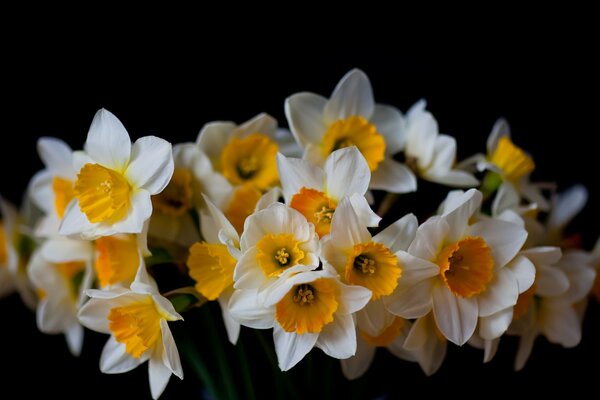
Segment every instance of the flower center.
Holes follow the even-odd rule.
[[[222,244],[194,243],[190,249],[190,254],[187,261],[190,277],[196,281],[195,289],[209,300],[214,300],[218,298],[224,290],[233,284],[233,274],[236,263],[236,261],[229,253],[226,246]]]
[[[299,247],[300,242],[296,240],[292,234],[266,234],[257,244],[258,251],[257,260],[265,275],[268,276],[277,276],[286,269],[297,264],[301,263],[304,258],[305,254]]]
[[[257,203],[261,197],[261,192],[256,187],[251,184],[245,184],[235,188],[235,189],[225,212],[226,216],[240,235],[243,231],[245,219],[254,212]]]
[[[302,187],[299,192],[294,195],[291,200],[290,206],[304,215],[308,221],[314,224],[317,234],[322,237],[328,234],[331,228],[331,221],[337,205],[335,201],[330,198],[324,193],[314,189]]]
[[[458,242],[448,245],[439,253],[437,261],[442,279],[448,288],[455,294],[462,297],[467,298],[477,295],[485,291],[492,278],[493,274],[494,261],[491,255],[491,251],[484,239],[480,237],[466,237]]]
[[[376,170],[380,162],[384,159],[386,146],[384,137],[378,132],[376,126],[372,124],[362,116],[350,116],[345,119],[338,120],[329,126],[324,136],[322,144],[322,154],[326,157],[334,151],[345,147],[356,146],[365,158],[371,171]]]
[[[515,145],[508,136],[504,136],[499,139],[497,147],[491,157],[490,161],[499,168],[501,169],[506,179],[513,182],[519,181],[524,176],[528,175],[534,170],[535,166],[534,162],[530,156],[526,154],[523,150]]]
[[[351,284],[364,286],[373,292],[372,300],[376,300],[381,296],[385,296],[391,294],[396,287],[402,272],[402,269],[396,256],[386,247],[383,244],[375,242],[370,242],[354,245],[354,246],[347,260],[344,277],[347,282]]]
[[[52,181],[52,188],[54,195],[54,203],[56,212],[59,218],[63,218],[66,207],[75,196],[74,192],[73,183],[71,180],[66,179],[59,177],[54,177]]]
[[[298,334],[311,333],[317,333],[321,331],[323,327],[333,321],[333,315],[338,307],[338,291],[336,286],[331,278],[320,278],[308,284],[295,285],[276,305],[275,318],[286,332],[294,332]]]
[[[125,344],[126,350],[132,357],[137,358],[141,357],[143,353],[154,345],[158,341],[161,336],[160,321],[162,317],[158,311],[152,299],[149,296],[146,300],[136,302],[130,305],[111,309],[108,316],[109,324],[109,328],[118,342]]]
[[[108,221],[117,221],[121,219],[126,215],[130,205],[130,197],[131,187],[125,177],[120,173],[97,164],[86,164],[79,172],[74,187],[74,195],[79,201],[79,207],[91,223],[96,223]]]
[[[529,289],[519,295],[517,302],[514,307],[513,314],[513,320],[517,320],[526,315],[534,299],[537,287],[535,282]]]
[[[395,317],[390,325],[384,328],[378,335],[374,336],[370,335],[365,331],[359,330],[360,335],[367,343],[373,347],[385,347],[392,343],[396,339],[400,333],[406,321],[399,317]]]
[[[152,197],[152,201],[153,207],[167,215],[177,217],[186,214],[192,207],[192,174],[188,169],[180,168],[176,168],[170,182],[160,194]]]
[[[276,143],[266,135],[259,133],[254,133],[242,138],[232,138],[225,147],[221,155],[221,162],[223,175],[234,185],[238,185],[247,182],[251,183],[259,189],[264,190],[270,188],[278,182],[278,176],[276,158],[278,147]]]
[[[4,223],[0,222],[0,267],[5,267],[8,260],[8,245],[6,239],[6,235],[3,224]]]
[[[130,282],[135,278],[140,261],[137,243],[135,235],[120,235],[118,236],[108,236],[99,238],[95,242],[97,253],[95,264],[95,269],[100,282],[101,288],[123,282]]]
[[[83,277],[85,269],[85,262],[68,262],[66,263],[61,263],[55,264],[57,269],[59,273],[65,280],[70,290],[71,297],[72,301],[76,301],[79,296],[79,289],[83,280]]]

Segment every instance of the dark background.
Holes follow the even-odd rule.
[[[178,49],[170,43],[141,46],[135,39],[115,47],[99,40],[86,49],[41,37],[25,46],[9,44],[3,67],[8,69],[2,80],[2,154],[0,162],[2,196],[18,203],[30,177],[42,167],[35,150],[36,138],[45,135],[62,138],[75,148],[81,148],[94,113],[103,106],[119,117],[134,139],[152,133],[174,142],[193,141],[204,123],[214,120],[244,121],[266,110],[286,126],[282,101],[292,93],[307,90],[328,96],[340,78],[352,67],[361,67],[371,78],[377,102],[392,104],[404,111],[418,99],[425,97],[443,132],[457,137],[459,160],[485,148],[485,141],[496,118],[504,115],[511,123],[515,142],[532,153],[537,165],[535,180],[557,182],[561,190],[576,182],[584,183],[590,192],[588,205],[574,223],[573,229],[584,232],[584,243],[589,249],[600,232],[598,176],[597,121],[598,66],[585,43],[575,39],[569,44],[531,40],[521,52],[508,45],[491,44],[483,51],[482,45],[460,51],[451,46],[419,55],[406,55],[403,46],[345,45],[317,55],[308,44],[299,44],[277,53],[256,44],[240,49],[230,46],[195,45]],[[380,352],[367,378],[348,385],[337,373],[335,386],[340,398],[358,394],[370,397],[386,394],[396,398],[413,386],[425,394],[476,394],[475,381],[487,388],[484,396],[493,391],[530,390],[534,393],[551,392],[556,385],[593,393],[597,391],[597,361],[600,354],[600,307],[594,303],[588,311],[581,346],[566,351],[539,338],[532,356],[522,373],[513,373],[515,342],[504,339],[497,358],[483,366],[479,350],[452,348],[441,370],[433,378],[425,378],[416,365],[404,363]],[[146,365],[128,374],[110,376],[99,373],[98,362],[104,336],[87,331],[82,355],[78,360],[70,355],[62,337],[42,335],[35,327],[34,314],[26,310],[16,295],[0,301],[0,339],[4,369],[2,380],[7,386],[18,378],[31,383],[17,386],[19,396],[74,397],[149,398]],[[190,367],[184,364],[186,380],[172,379],[162,398],[200,397],[201,389]],[[251,360],[259,392],[268,395],[268,380],[258,372],[267,363],[257,351]],[[201,312],[194,311],[184,316],[196,333],[202,338]],[[311,389],[311,397],[322,397],[318,380]],[[291,372],[295,382],[304,382],[299,372]],[[233,372],[239,375],[235,361],[230,361]],[[312,363],[318,377],[321,364]],[[247,329],[241,336],[252,336]],[[308,369],[300,364],[298,371]]]

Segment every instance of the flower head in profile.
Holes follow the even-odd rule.
[[[73,189],[74,201],[67,207],[59,232],[64,235],[79,235],[84,238],[89,239],[120,233],[140,233],[152,212],[152,204],[150,196],[160,193],[167,185],[173,173],[173,158],[170,144],[164,140],[153,136],[142,137],[132,145],[129,135],[120,121],[109,111],[102,109],[96,113],[90,128],[83,152],[76,152],[73,157],[75,170],[77,174]]]
[[[302,213],[308,221],[314,224],[317,234],[322,237],[328,234],[331,228],[331,222],[338,204],[342,199],[348,196],[361,220],[367,226],[376,226],[381,218],[372,211],[365,198],[371,175],[369,168],[364,158],[356,147],[352,146],[332,152],[327,158],[323,169],[305,160],[290,158],[278,154],[278,167],[285,200],[288,205]]]
[[[37,327],[43,332],[52,334],[63,333],[72,354],[79,355],[83,344],[84,331],[77,317],[78,310],[86,298],[85,290],[91,287],[93,278],[92,268],[93,248],[90,242],[57,237],[50,239],[43,244],[32,256],[28,266],[28,274],[36,290],[39,299],[36,312]]]
[[[407,279],[402,279],[394,293],[384,299],[389,311],[404,318],[418,318],[433,310],[438,329],[451,342],[461,345],[472,337],[480,317],[487,317],[516,304],[519,293],[528,289],[519,285],[535,274],[532,265],[522,260],[513,260],[527,239],[527,232],[519,225],[495,219],[487,219],[471,224],[471,220],[480,208],[482,197],[480,191],[470,190],[465,193],[452,191],[442,206],[442,215],[430,218],[418,228],[415,238],[406,252],[401,251],[396,254],[411,276]],[[500,328],[494,335],[500,336],[504,331]]]
[[[241,324],[260,329],[273,328],[273,336],[280,369],[285,371],[293,367],[315,346],[321,349],[329,356],[340,359],[351,357],[356,352],[356,329],[352,314],[361,309],[368,303],[372,293],[367,289],[359,286],[350,286],[342,283],[331,273],[329,268],[313,271],[310,266],[298,265],[284,271],[278,279],[269,288],[263,300],[253,290],[238,290],[232,295],[230,307],[232,314]]]
[[[37,141],[38,153],[46,168],[39,172],[32,178],[29,188],[29,193],[34,203],[45,214],[38,223],[35,230],[36,235],[43,237],[57,235],[62,220],[68,205],[74,198],[74,183],[76,179],[76,172],[73,167],[73,152],[67,144],[58,138],[42,137]]]
[[[128,372],[148,360],[150,386],[152,397],[156,400],[164,390],[172,373],[183,380],[183,373],[177,349],[169,327],[168,322],[182,319],[168,300],[160,295],[148,276],[142,263],[134,282],[129,289],[115,288],[108,290],[87,290],[90,300],[79,310],[79,320],[86,328],[111,335],[103,350],[100,361],[100,368],[102,372],[111,374]]]
[[[354,69],[347,73],[339,82],[329,99],[313,93],[305,92],[294,94],[285,100],[285,112],[292,132],[297,141],[305,150],[304,157],[318,165],[322,165],[332,152],[345,147],[356,146],[366,160],[372,175],[370,189],[381,189],[396,193],[404,193],[416,190],[416,179],[406,166],[393,160],[392,156],[402,150],[405,144],[404,123],[402,115],[396,108],[385,105],[375,104],[371,85],[367,76],[362,70]]]

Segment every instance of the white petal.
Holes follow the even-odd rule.
[[[581,300],[587,296],[592,288],[596,275],[596,270],[592,268],[588,265],[589,259],[589,253],[579,250],[566,251],[560,262],[560,266],[567,275],[570,283],[569,288],[561,297],[562,301],[572,304]]]
[[[570,284],[566,274],[562,270],[550,265],[538,265],[537,271],[536,288],[536,294],[544,297],[557,296],[565,293],[569,288]]]
[[[235,129],[233,135],[238,136],[244,136],[249,134],[260,133],[269,137],[274,140],[276,132],[277,126],[277,121],[273,117],[266,113],[260,113],[251,119],[245,122],[239,126]]]
[[[510,127],[507,121],[503,118],[499,118],[495,123],[489,136],[487,140],[487,151],[488,155],[492,155],[496,149],[498,141],[501,137],[506,136],[510,137]]]
[[[533,184],[527,181],[527,178],[523,178],[525,179],[519,183],[519,189],[523,197],[531,203],[535,203],[540,211],[548,211],[550,208],[550,204],[542,194],[540,185]]]
[[[555,246],[537,246],[539,247],[527,248],[520,253],[529,259],[536,265],[543,264],[547,264],[551,265],[556,263],[560,260],[562,256],[562,252],[560,248]]]
[[[433,116],[428,111],[423,111],[414,117],[408,119],[407,128],[406,148],[405,149],[406,156],[416,158],[420,169],[427,169],[433,159],[435,148],[436,139],[438,135],[438,127],[437,122]]]
[[[229,341],[234,345],[236,344],[239,336],[240,330],[240,324],[232,316],[229,310],[229,302],[234,291],[232,290],[226,290],[220,295],[218,299],[222,314],[222,316],[227,333]]]
[[[350,380],[356,379],[363,375],[367,371],[373,360],[375,355],[375,348],[371,347],[359,337],[357,337],[357,345],[356,354],[352,357],[346,359],[342,359],[341,362],[342,371],[345,377]]]
[[[355,244],[364,243],[371,241],[371,236],[365,225],[360,222],[356,213],[353,208],[352,204],[348,198],[344,198],[339,204],[334,213],[331,224],[331,237],[336,247],[343,248],[352,248]]]
[[[353,356],[356,352],[356,330],[352,315],[338,315],[336,314],[333,321],[324,327],[318,336],[316,346],[321,349],[328,355],[334,358],[341,359],[345,359]]]
[[[93,248],[90,242],[86,241],[71,240],[64,238],[57,238],[46,241],[42,246],[40,251],[43,257],[47,260],[53,263],[61,263],[75,261],[85,261],[90,260],[93,256]]]
[[[373,241],[381,243],[385,245],[394,253],[400,250],[406,251],[414,239],[418,225],[417,217],[412,214],[407,214],[390,225],[382,231],[373,237]]]
[[[522,247],[527,238],[527,231],[517,225],[503,221],[490,219],[478,222],[469,228],[469,235],[482,237],[491,250],[491,256],[494,258],[495,268],[503,267],[512,260]]]
[[[40,302],[37,308],[36,317],[38,327],[42,332],[52,334],[61,333],[70,325],[76,321],[75,314],[75,307],[69,303],[68,297],[64,298],[57,298],[49,298],[44,301]],[[57,292],[52,294],[56,296]]]
[[[418,319],[413,325],[404,343],[405,348],[415,353],[419,364],[425,374],[429,376],[436,372],[440,367],[445,357],[447,348],[447,342],[439,338],[434,330],[436,329],[432,314]]]
[[[408,248],[408,253],[418,258],[429,261],[433,261],[437,259],[438,253],[448,234],[450,228],[446,220],[440,217],[431,217],[420,226],[419,227],[416,232],[415,238]]]
[[[364,332],[372,336],[377,336],[387,327],[391,324],[395,318],[395,316],[389,312],[386,308],[382,298],[369,302],[365,307],[357,312],[355,316],[356,318],[356,323],[360,331]]]
[[[166,187],[170,180],[174,169],[174,164],[171,144],[163,139],[153,136],[147,136],[139,139],[134,143],[131,154],[131,161],[125,173],[125,175],[134,188],[143,188],[153,195],[159,193]]]
[[[531,261],[526,257],[522,255],[517,255],[507,266],[513,273],[517,281],[518,285],[519,293],[522,293],[529,289],[533,284],[536,278],[536,271],[535,267]]]
[[[438,285],[432,290],[433,298],[433,310],[436,323],[441,333],[450,341],[460,346],[467,342],[473,334],[477,325],[478,307],[476,299],[467,299],[456,296],[445,287],[446,286]]]
[[[399,282],[402,285],[409,286],[427,279],[434,277],[439,274],[439,267],[437,264],[415,257],[408,253],[403,251],[397,251],[395,254],[399,261],[402,268],[402,275]]]
[[[131,198],[130,208],[126,217],[113,225],[116,232],[123,233],[133,233],[138,234],[142,232],[145,223],[152,214],[152,204],[149,192],[143,189],[138,189]]]
[[[528,332],[521,336],[517,353],[515,361],[515,370],[520,371],[525,365],[532,351],[535,340],[537,337],[537,331],[533,330]]]
[[[276,141],[278,145],[278,150],[284,155],[288,157],[301,158],[303,153],[303,149],[297,141],[293,135],[290,130],[283,128],[278,127],[276,131]]]
[[[500,337],[493,340],[486,340],[484,343],[484,358],[483,362],[486,363],[490,362],[493,358],[497,352],[499,343],[501,338]]]
[[[103,373],[110,374],[124,373],[132,370],[148,359],[147,352],[138,358],[134,358],[126,352],[125,344],[117,342],[113,336],[111,336],[104,347],[100,359],[100,369]]]
[[[346,74],[340,81],[334,90],[329,101],[325,104],[324,114],[326,122],[331,123],[339,119],[344,119],[350,116],[362,116],[367,119],[370,119],[374,111],[374,100],[371,85],[367,76],[363,71],[357,69],[353,69]]]
[[[323,166],[325,162],[326,158],[323,154],[320,146],[310,143],[305,147],[302,159],[311,163],[318,166]]]
[[[228,142],[236,126],[233,122],[225,121],[206,123],[201,130],[197,139],[197,143],[202,151],[211,159],[214,167],[218,169],[220,166],[220,160],[221,154]]]
[[[277,324],[276,324],[273,331],[273,335],[276,353],[278,358],[279,368],[283,371],[287,371],[298,363],[314,346],[317,341],[319,334],[306,333],[302,335],[286,332]]]
[[[453,187],[461,187],[465,188],[478,186],[479,182],[471,173],[454,169],[443,172],[437,171],[427,172],[423,174],[424,179],[437,183]]]
[[[52,186],[53,178],[54,178],[51,172],[45,169],[36,173],[31,180],[29,186],[29,193],[35,205],[46,213],[55,213],[54,198],[54,194]]]
[[[508,182],[503,182],[498,189],[497,193],[494,199],[492,206],[492,215],[497,216],[504,211],[510,209],[514,210],[518,208],[520,204],[520,197],[516,189],[513,185]]]
[[[338,286],[340,290],[340,302],[337,314],[341,315],[352,314],[364,308],[368,304],[371,299],[372,294],[369,289],[359,286],[348,285],[338,282]]]
[[[285,100],[285,113],[292,133],[299,144],[304,147],[309,143],[320,144],[323,136],[327,128],[325,124],[323,115],[325,106],[327,100],[322,96],[306,92],[294,94]]]
[[[234,287],[237,289],[258,289],[264,281],[265,276],[256,260],[258,253],[257,247],[252,247],[242,255],[238,261],[234,270]]]
[[[268,308],[263,306],[258,297],[258,292],[255,290],[235,290],[228,305],[231,316],[237,321],[243,325],[256,329],[267,329],[273,327],[274,323],[274,311],[272,307]]]
[[[85,214],[82,213],[79,207],[79,203],[73,200],[66,209],[64,217],[59,228],[59,232],[61,235],[72,236],[91,231],[98,227],[99,224],[94,224],[90,223]]]
[[[375,106],[374,112],[370,120],[370,122],[376,126],[378,132],[384,136],[386,147],[386,154],[391,155],[396,154],[404,148],[406,136],[404,119],[399,110],[394,107],[385,105],[375,105]]]
[[[80,355],[83,343],[84,334],[84,330],[82,326],[78,324],[73,324],[69,329],[65,331],[65,336],[69,350],[70,350],[71,354],[77,357]]]
[[[435,175],[438,174],[442,174],[450,170],[454,166],[456,155],[456,140],[450,136],[441,134],[437,136],[435,142],[433,159],[427,170]]]
[[[489,316],[479,318],[479,333],[482,338],[486,340],[492,340],[500,337],[508,329],[513,317],[513,307],[509,307]]]
[[[273,187],[262,195],[257,202],[255,208],[255,212],[265,209],[272,204],[277,203],[282,196],[282,190],[278,187]]]
[[[59,230],[61,222],[56,214],[52,213],[53,214],[48,214],[40,218],[37,223],[34,230],[34,235],[40,237],[48,237],[55,236],[59,235]]]
[[[299,192],[302,187],[315,189],[322,192],[325,182],[325,176],[322,169],[306,161],[298,159],[285,157],[280,153],[277,154],[277,162],[280,180],[283,190],[284,197],[287,204],[290,204],[292,197]]]
[[[423,316],[431,310],[432,306],[432,292],[433,284],[432,280],[425,280],[413,285],[408,285],[399,287],[390,295],[385,297],[384,301],[388,310],[395,315],[405,318],[418,318]]]
[[[390,158],[386,158],[380,163],[375,171],[373,171],[370,184],[370,188],[374,189],[385,190],[394,193],[407,193],[417,191],[417,181],[413,172],[403,164],[397,162]]]
[[[107,110],[101,109],[95,115],[89,130],[86,142],[84,148],[88,155],[96,162],[106,167],[117,170],[124,170],[129,161],[131,150],[131,141],[129,135],[120,120]]]
[[[479,305],[479,315],[483,317],[487,317],[500,311],[516,304],[519,294],[518,282],[510,269],[506,268],[494,269],[494,275],[486,290],[481,294],[477,298]]]
[[[162,363],[169,368],[170,372],[171,372],[181,379],[183,379],[183,372],[177,347],[169,327],[167,321],[161,318],[160,323],[161,333],[162,335],[163,357]]]
[[[88,154],[83,151],[74,151],[72,155],[73,170],[76,174],[77,173],[87,164],[93,164],[97,163],[97,161],[91,158]]]
[[[548,229],[561,229],[567,225],[583,208],[587,202],[588,196],[588,190],[582,185],[574,185],[558,196],[548,217],[547,223]]]
[[[443,217],[448,223],[450,230],[447,239],[448,242],[454,242],[460,240],[464,235],[470,219],[480,208],[482,200],[482,194],[477,190],[471,189],[461,194],[447,199],[452,201],[445,201]]]
[[[98,299],[91,299],[83,305],[80,310],[78,315],[80,323],[91,330],[103,333],[110,334],[109,323],[107,318],[110,311],[114,306],[114,305],[107,301]]]
[[[540,320],[541,330],[550,342],[560,344],[566,348],[574,347],[581,341],[581,323],[574,308],[567,304],[549,301],[550,302],[543,302],[540,308]]]
[[[171,370],[164,365],[162,359],[158,357],[153,357],[149,359],[148,369],[149,373],[149,378],[151,393],[153,399],[158,399],[163,392],[167,385],[170,379],[171,375]]]
[[[371,208],[363,194],[355,193],[350,196],[350,201],[355,212],[358,217],[359,221],[366,226],[370,227],[374,227],[378,226],[382,218],[377,215]]]
[[[346,196],[356,193],[364,195],[368,189],[371,175],[368,165],[364,157],[360,152],[356,146],[340,149],[333,152],[327,157],[324,168],[326,178],[326,182],[325,186],[328,194],[335,199],[339,200]]]
[[[201,231],[204,238],[208,243],[217,244],[219,243],[219,233],[221,232],[237,246],[239,243],[239,235],[233,226],[223,213],[222,211],[218,209],[216,205],[211,202],[207,197],[203,195],[206,207],[200,211],[202,224],[200,224]]]
[[[73,180],[75,176],[72,163],[72,150],[65,142],[59,139],[50,137],[43,137],[38,139],[37,146],[38,152],[47,169],[52,172],[53,175],[57,175],[67,179]]]

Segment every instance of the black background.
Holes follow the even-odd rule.
[[[393,104],[405,112],[414,101],[425,97],[443,132],[457,137],[459,160],[485,148],[485,141],[496,118],[504,115],[511,122],[515,142],[531,152],[536,162],[535,180],[558,182],[560,189],[580,181],[591,191],[588,205],[572,226],[584,234],[584,243],[589,249],[599,233],[598,148],[591,143],[597,139],[597,64],[585,43],[577,40],[561,45],[552,40],[542,43],[532,39],[521,52],[497,43],[460,50],[450,46],[428,51],[424,55],[408,55],[401,44],[336,46],[317,54],[307,42],[277,52],[259,43],[236,47],[199,44],[179,47],[170,42],[141,45],[136,39],[114,46],[99,39],[83,49],[79,45],[42,37],[26,45],[8,44],[1,94],[3,99],[0,167],[2,195],[17,203],[31,175],[42,167],[34,148],[38,136],[59,136],[75,148],[81,148],[94,113],[103,106],[119,117],[134,139],[152,133],[173,142],[193,141],[204,123],[214,120],[245,121],[260,112],[269,112],[284,125],[283,100],[292,93],[307,90],[329,96],[338,80],[351,68],[360,67],[370,76],[377,102]],[[475,382],[490,391],[530,390],[534,393],[551,392],[557,385],[583,392],[597,392],[597,361],[600,354],[600,308],[594,302],[588,311],[581,346],[566,351],[539,338],[530,361],[521,373],[513,373],[514,341],[504,341],[495,360],[485,366],[480,363],[481,353],[470,348],[451,349],[443,367],[433,378],[425,378],[416,365],[403,363],[381,352],[366,379],[349,385],[337,376],[341,398],[356,392],[352,388],[367,385],[367,397],[386,394],[396,398],[412,388],[428,393],[488,396],[474,389]],[[127,374],[109,376],[99,373],[98,362],[104,336],[87,331],[82,355],[78,360],[69,354],[62,336],[47,336],[37,332],[33,313],[28,312],[16,296],[0,300],[0,358],[5,368],[1,380],[6,387],[19,377],[30,384],[14,386],[20,396],[149,398],[146,366]],[[201,390],[191,369],[184,365],[187,378],[182,382],[173,377],[162,398],[198,397]],[[199,315],[195,311],[184,317],[198,326]],[[259,369],[267,361],[255,358],[253,368]],[[318,383],[312,389],[312,397],[319,398]],[[406,204],[416,203],[409,197]]]

